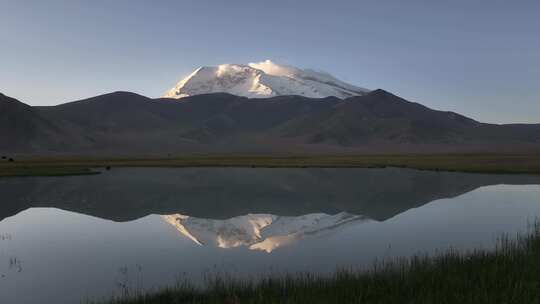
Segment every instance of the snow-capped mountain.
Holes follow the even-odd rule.
[[[321,98],[331,96],[342,98],[367,94],[369,90],[346,83],[334,77],[328,73],[276,64],[269,60],[257,63],[243,64],[224,64],[212,67],[201,67],[182,80],[162,97],[173,98],[181,98],[201,94],[222,92],[252,98],[261,98],[285,95],[299,95],[314,98]]]
[[[348,224],[365,222],[370,220],[366,217],[343,212],[335,215],[330,215],[321,213],[309,214],[295,217],[281,216],[266,214],[250,214],[236,217],[225,220],[201,219],[178,214],[162,216],[164,220],[175,227],[181,234],[199,245],[216,246],[222,248],[232,248],[244,246],[252,250],[271,252],[277,248],[292,244],[306,237],[312,237],[331,232]]]

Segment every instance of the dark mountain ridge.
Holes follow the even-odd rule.
[[[317,153],[350,152],[459,152],[540,151],[540,124],[522,124],[500,125],[481,123],[457,113],[433,110],[417,103],[410,102],[383,90],[375,90],[368,94],[344,99],[332,98],[314,99],[298,96],[282,96],[263,99],[250,99],[223,93],[191,96],[180,100],[160,98],[153,99],[129,92],[116,92],[56,106],[31,107],[0,94],[0,151],[32,154],[123,155],[176,154],[186,152],[304,152]]]
[[[54,146],[60,141],[69,137],[64,131],[61,125],[42,116],[39,110],[0,93],[0,151],[11,151],[16,152],[40,150],[42,146]]]

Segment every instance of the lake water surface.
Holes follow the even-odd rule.
[[[253,169],[225,168],[179,169],[127,168],[113,170],[96,176],[20,178],[0,179],[0,303],[77,303],[124,293],[168,286],[184,279],[201,285],[207,277],[222,274],[234,277],[249,278],[307,271],[324,275],[343,267],[368,268],[376,261],[422,253],[433,254],[451,248],[461,250],[492,249],[501,235],[525,232],[540,214],[540,176],[522,175],[492,175],[421,171],[405,169]]]

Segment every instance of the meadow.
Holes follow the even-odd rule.
[[[378,168],[391,167],[410,168],[422,170],[449,171],[479,173],[540,174],[540,154],[536,153],[526,154],[432,154],[372,155],[273,155],[225,154],[221,155],[213,154],[206,155],[198,154],[163,157],[119,158],[57,157],[44,158],[32,157],[13,157],[13,162],[3,158],[0,162],[0,176],[57,176],[68,175],[97,174],[102,171],[119,167],[243,167],[266,168]]]
[[[359,271],[352,269],[341,269],[331,276],[323,276],[309,273],[293,274],[280,277],[270,277],[255,281],[241,281],[225,277],[209,279],[206,288],[195,288],[187,282],[180,282],[175,286],[159,291],[147,293],[128,291],[122,297],[110,300],[107,304],[237,303],[411,303],[475,303],[540,303],[540,231],[536,224],[531,233],[519,235],[515,239],[508,236],[501,237],[495,250],[477,250],[465,253],[450,250],[434,256],[421,255],[376,263],[370,271]]]

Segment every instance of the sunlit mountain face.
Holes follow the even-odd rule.
[[[201,246],[212,246],[223,248],[247,247],[251,250],[265,251],[269,253],[280,247],[291,245],[305,238],[319,237],[336,231],[346,226],[360,224],[371,220],[366,217],[343,212],[338,214],[332,215],[321,213],[308,214],[296,217],[280,216],[269,214],[249,214],[224,220],[202,219],[179,214],[161,216],[165,221],[173,226],[184,236]]]
[[[290,95],[297,95],[314,98],[322,98],[332,96],[340,98],[345,98],[368,94],[370,90],[344,82],[325,72],[299,68],[291,66],[277,64],[269,60],[246,64],[223,64],[216,66],[207,66],[198,68],[187,77],[178,82],[176,86],[168,91],[163,97],[178,99],[195,95],[215,93],[225,93],[252,98],[259,98]]]

